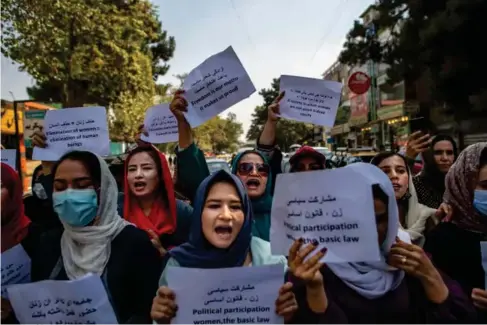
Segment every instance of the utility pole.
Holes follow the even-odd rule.
[[[370,121],[375,121],[377,118],[377,111],[380,106],[380,97],[379,90],[377,82],[377,72],[379,63],[376,62],[371,58],[368,63],[368,72],[371,79],[371,88],[369,99]],[[377,36],[375,26],[372,20],[366,27],[366,37],[370,43],[377,40]],[[382,122],[380,131],[382,132]]]

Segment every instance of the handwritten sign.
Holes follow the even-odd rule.
[[[280,104],[280,113],[282,117],[293,120],[325,126],[333,127],[341,97],[341,93],[343,85],[341,83],[334,81],[301,77],[294,76],[282,75],[280,78],[280,91],[285,91],[285,95]]]
[[[42,323],[61,324],[118,324],[113,309],[109,301],[104,287],[99,276],[89,274],[84,277],[71,281],[58,281],[48,280],[34,283],[19,285],[13,285],[7,289],[12,306],[18,319],[21,324],[38,324]]]
[[[21,244],[19,244],[1,254],[1,274],[2,278],[1,283],[1,296],[4,298],[8,298],[8,294],[7,289],[10,285],[17,284],[28,283],[30,282],[31,264],[31,260]]]
[[[175,292],[178,311],[176,316],[171,323],[178,324],[224,324],[261,323],[283,324],[283,319],[275,313],[275,302],[278,296],[278,292],[283,283],[284,277],[284,271],[283,264],[257,267],[240,267],[221,269],[197,269],[173,267],[168,268],[167,274],[168,286]]]
[[[487,241],[482,241],[484,242],[480,242],[481,247],[482,265],[485,275],[485,289],[487,289]]]
[[[16,158],[17,154],[16,149],[4,149],[0,151],[1,162],[6,164],[15,170],[16,170]]]
[[[303,238],[306,244],[315,240],[319,242],[319,246],[329,248],[323,260],[330,263],[372,261],[376,261],[380,259],[373,201],[371,182],[352,169],[347,167],[332,170],[279,174],[277,178],[271,213],[271,229],[270,234],[272,253],[286,255],[293,241],[299,238]]]
[[[106,111],[104,107],[87,107],[85,108],[68,108],[60,110],[51,110],[46,113],[44,124],[48,147],[43,149],[35,147],[33,153],[33,160],[56,161],[64,154],[70,151],[77,150],[91,151],[102,156],[106,156],[110,154],[109,132],[108,129]]]
[[[141,135],[141,140],[152,143],[165,143],[178,141],[178,131],[177,120],[171,112],[169,108],[169,104],[162,104],[150,107],[146,112],[144,123],[144,126],[147,131],[149,136]]]
[[[213,117],[221,113],[235,104],[248,97],[255,92],[255,88],[243,66],[232,47],[228,47],[227,49],[210,57],[189,73],[184,82],[183,87],[186,92],[185,97],[188,102],[188,111],[185,115],[188,121],[192,127],[197,127]]]
[[[27,148],[32,148],[32,137],[35,131],[39,131],[44,132],[44,120],[47,110],[42,110],[30,109],[24,112],[24,143]]]

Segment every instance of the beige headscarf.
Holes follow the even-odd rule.
[[[481,142],[471,145],[463,150],[456,161],[450,169],[445,178],[446,184],[446,190],[443,197],[444,201],[452,207],[453,211],[453,218],[451,222],[455,223],[460,228],[475,232],[487,233],[487,225],[480,214],[473,206],[473,200],[475,184],[478,180],[478,176],[480,167],[480,159],[484,150],[487,150],[487,142]]]
[[[408,232],[411,238],[412,242],[420,246],[424,244],[425,239],[423,234],[425,230],[427,221],[431,217],[434,221],[436,225],[439,221],[435,218],[436,209],[429,208],[425,205],[419,203],[418,197],[413,183],[413,178],[411,173],[409,173],[409,181],[408,186],[410,197],[408,200],[408,207],[407,214],[405,218],[406,223],[406,227],[405,231]]]
[[[117,210],[118,190],[116,182],[110,172],[107,164],[101,157],[97,156],[100,166],[101,176],[100,201],[97,214],[99,218],[97,225],[81,227],[73,227],[63,222],[64,230],[61,240],[61,250],[63,263],[68,277],[71,280],[79,278],[90,272],[101,276],[108,262],[111,252],[111,242],[129,223],[119,216]]]

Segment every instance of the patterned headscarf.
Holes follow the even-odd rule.
[[[443,200],[453,208],[453,213],[452,222],[464,229],[477,232],[487,232],[487,225],[484,218],[474,209],[473,204],[474,191],[478,176],[480,165],[480,158],[483,150],[487,150],[487,142],[481,142],[467,147],[460,155],[447,174],[445,180],[446,189]]]

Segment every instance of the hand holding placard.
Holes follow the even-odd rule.
[[[178,127],[176,119],[169,108],[169,104],[159,104],[149,108],[146,112],[144,123],[144,128],[147,134],[141,134],[140,139],[143,141],[151,143],[163,143],[174,142],[178,140]]]
[[[326,247],[328,251],[323,261],[336,263],[347,262],[377,261],[380,259],[373,201],[371,182],[362,178],[360,174],[353,169],[345,167],[339,169],[278,175],[271,213],[271,226],[270,237],[273,254],[286,254],[289,248],[296,239],[303,238],[304,243],[318,242],[320,247]]]

